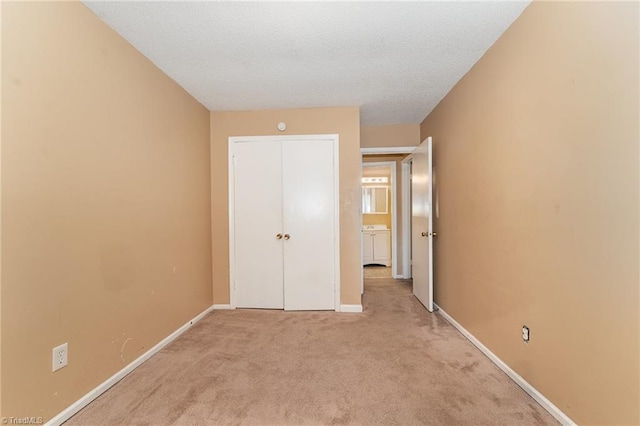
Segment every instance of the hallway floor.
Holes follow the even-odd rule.
[[[68,421],[68,425],[150,424],[206,425],[211,424],[286,425],[539,425],[558,424],[552,417],[439,315],[429,314],[411,294],[410,281],[383,279],[366,280],[363,314],[324,312],[292,312],[257,310],[216,311],[208,316]]]
[[[363,267],[364,275],[364,279],[371,279],[384,278],[388,279],[392,278],[392,274],[391,267],[388,267],[376,265],[367,265]]]

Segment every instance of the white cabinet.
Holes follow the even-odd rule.
[[[390,249],[391,243],[390,230],[385,228],[384,229],[377,225],[364,226],[362,233],[363,265],[378,264],[390,266],[391,262]]]
[[[272,138],[258,141],[239,140],[230,144],[230,256],[232,304],[236,307],[296,310],[332,310],[336,308],[337,244],[337,210],[334,160],[336,145],[333,139],[298,139],[285,137],[281,140]]]

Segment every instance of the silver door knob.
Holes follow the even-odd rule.
[[[290,235],[288,234],[284,234],[284,238],[285,240],[289,240],[290,239]]]
[[[432,235],[433,237],[437,237],[437,232],[433,232]]]
[[[426,232],[422,232],[421,235],[422,237],[426,237],[427,235],[427,233]]]
[[[277,233],[279,234],[276,234],[276,238],[277,240],[281,240],[283,236],[281,233]]]

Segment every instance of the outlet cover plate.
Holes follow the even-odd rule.
[[[64,367],[68,364],[68,345],[69,344],[65,343],[52,349],[52,373]]]

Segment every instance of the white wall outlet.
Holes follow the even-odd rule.
[[[522,330],[522,337],[524,342],[527,343],[529,342],[530,338],[530,332],[529,328],[525,325],[523,325]]]
[[[52,349],[52,373],[64,367],[68,364],[68,345],[69,344],[65,343]]]

